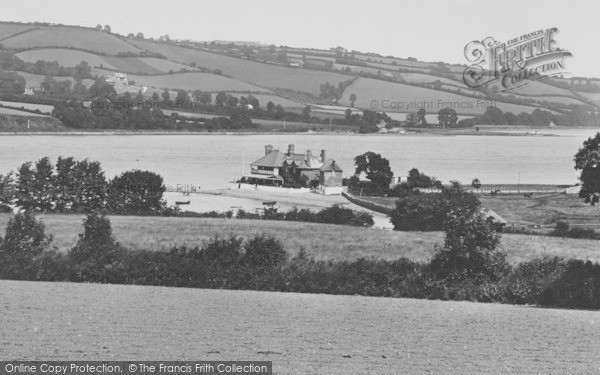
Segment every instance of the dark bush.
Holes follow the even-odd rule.
[[[584,239],[600,239],[600,234],[592,229],[582,228],[576,227],[571,229],[569,224],[562,221],[557,222],[553,231],[548,234],[552,236],[567,238]]]
[[[588,261],[576,260],[571,259],[567,262],[564,271],[548,285],[544,289],[540,296],[539,304],[543,306],[556,307],[562,307],[586,309],[600,309],[600,264]]]
[[[258,235],[248,241],[244,247],[245,251],[244,260],[246,264],[255,269],[271,269],[281,265],[286,260],[287,254],[279,240],[274,237],[261,234],[263,235]]]

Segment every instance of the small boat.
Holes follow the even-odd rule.
[[[186,201],[177,201],[176,200],[175,205],[186,205],[190,204],[190,200]]]

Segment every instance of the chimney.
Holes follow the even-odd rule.
[[[312,154],[311,150],[307,150],[306,153],[306,163],[308,167],[311,167],[312,155]]]
[[[290,144],[288,147],[288,156],[292,155],[292,153],[293,155],[295,151],[295,147],[294,144]]]
[[[265,148],[265,155],[267,155],[273,151],[273,146],[271,145],[266,145]]]
[[[323,149],[321,151],[321,160],[324,164],[326,160],[326,151],[327,150]]]

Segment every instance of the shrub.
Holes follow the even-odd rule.
[[[124,251],[116,241],[112,235],[110,220],[103,215],[92,213],[87,215],[84,221],[84,233],[79,234],[79,239],[75,246],[69,252],[69,257],[73,264],[73,278],[78,281],[110,282],[110,278],[106,278],[111,274],[110,270],[118,266],[118,263]]]
[[[544,289],[540,296],[539,305],[546,306],[575,308],[594,309],[600,309],[600,264],[588,261],[576,260],[569,260],[566,264],[564,272]]]
[[[257,235],[248,241],[244,247],[245,251],[244,260],[246,264],[256,269],[272,269],[282,264],[286,260],[287,254],[279,240],[275,237],[262,234],[263,235]]]
[[[600,234],[592,229],[582,228],[577,227],[573,228],[570,228],[569,224],[562,221],[557,222],[553,231],[548,234],[552,236],[567,238],[586,239],[600,239]]]
[[[505,297],[507,302],[519,304],[539,304],[540,298],[545,289],[561,276],[564,272],[567,263],[561,258],[557,257],[544,257],[521,263],[512,270],[502,282],[503,287],[505,291]]]
[[[26,213],[19,213],[10,219],[7,225],[4,239],[0,238],[0,278],[36,280],[38,278],[37,273],[37,258],[41,255],[44,250],[48,248],[52,240],[52,236],[46,236],[43,222],[36,220],[32,214]]]
[[[469,213],[475,213],[480,208],[480,202],[477,196],[471,193],[465,192],[458,183],[453,183],[451,186],[442,188],[441,193],[436,193],[415,195],[411,195],[403,199],[399,199],[396,203],[396,208],[392,211],[391,220],[395,230],[407,230],[430,231],[442,230],[444,219],[449,212],[454,209],[459,209]]]
[[[501,236],[496,230],[493,220],[485,217],[479,213],[474,214],[465,209],[455,209],[448,214],[444,223],[445,237],[444,246],[438,250],[431,262],[431,270],[439,277],[453,279],[473,279],[497,281],[509,271],[505,253],[496,249],[499,244]]]

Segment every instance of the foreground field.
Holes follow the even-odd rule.
[[[0,357],[15,360],[259,360],[273,361],[274,374],[422,374],[502,374],[509,373],[580,374],[597,373],[596,349],[600,343],[598,312],[544,309],[504,305],[348,296],[341,296],[88,284],[20,282],[1,280],[3,313],[0,318]]]
[[[259,233],[265,233],[277,236],[283,243],[286,250],[294,253],[302,247],[317,259],[327,259],[344,260],[362,257],[376,257],[390,260],[405,257],[414,261],[429,261],[434,253],[434,245],[443,243],[443,232],[398,232],[356,227],[295,222],[263,221],[255,220],[179,218],[111,216],[113,231],[118,241],[132,249],[164,250],[176,245],[200,246],[202,242],[216,235],[225,236],[235,234],[247,238]],[[545,255],[600,261],[600,253],[598,249],[598,241],[522,235],[514,235],[504,234],[502,240],[502,248],[507,252],[509,261],[513,264]],[[74,245],[82,229],[83,215],[40,215],[46,225],[46,232],[54,235],[54,243],[59,249],[66,251]],[[6,214],[0,214],[0,228],[4,228],[10,216]]]

